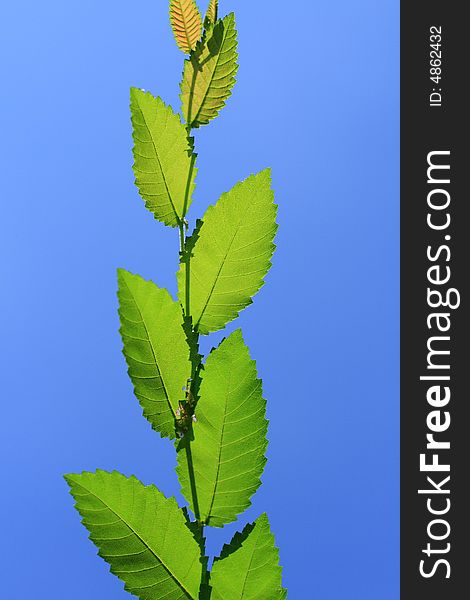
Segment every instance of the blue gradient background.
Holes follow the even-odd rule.
[[[197,133],[199,171],[191,218],[193,222],[218,195],[251,173],[272,165],[279,214],[278,250],[265,287],[239,321],[264,381],[270,424],[269,462],[251,509],[240,518],[239,527],[266,509],[280,547],[285,583],[293,600],[397,600],[398,590],[399,481],[398,476],[398,431],[399,53],[399,4],[397,0],[314,0],[245,2],[222,0],[222,11],[235,10],[240,34],[240,69],[235,93],[217,120]],[[96,469],[117,469],[156,484],[167,494],[178,494],[172,447],[152,432],[133,397],[119,346],[115,270],[118,265],[153,279],[173,292],[178,248],[177,233],[158,224],[144,208],[132,183],[128,86],[145,87],[177,107],[182,60],[169,31],[166,1],[14,1],[0,8],[1,128],[0,306],[2,390],[1,435],[2,597],[12,600],[36,599],[103,600],[129,597],[96,554],[75,514],[62,473]],[[210,534],[209,549],[215,553],[236,528],[232,525]]]

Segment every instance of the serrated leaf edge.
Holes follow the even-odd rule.
[[[120,515],[112,508],[97,494],[75,480],[76,477],[80,477],[84,475],[117,475],[121,478],[134,481],[138,483],[147,489],[155,489],[169,504],[173,504],[176,509],[182,513],[183,522],[188,528],[190,533],[194,536],[187,524],[185,515],[183,511],[179,506],[174,496],[167,497],[153,484],[145,485],[134,475],[127,477],[117,470],[109,471],[97,469],[94,472],[84,471],[80,473],[71,473],[63,476],[69,487],[69,493],[75,501],[74,506],[79,515],[82,516],[78,507],[78,502],[72,490],[72,484],[86,490],[88,494],[94,495],[100,502],[126,525],[129,529],[142,543],[163,566],[165,570],[170,576],[181,588],[188,597],[196,600],[183,584],[163,561],[161,557],[157,555],[149,545],[127,522],[124,517]],[[97,547],[92,538],[93,534],[89,532],[88,528],[84,522],[87,518],[81,517],[81,523],[89,533],[88,539]],[[110,572],[115,574],[113,568],[98,548],[97,554],[110,565]],[[120,575],[115,575],[121,579]],[[128,585],[124,582],[126,587]]]
[[[202,18],[195,0],[171,0],[169,12],[171,25],[176,42],[180,50],[187,54],[192,51],[195,47],[202,34],[202,26],[203,28]]]

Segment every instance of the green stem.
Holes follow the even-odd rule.
[[[195,517],[202,534],[204,525],[200,521],[200,514],[197,495],[194,470],[192,458],[191,446],[190,439],[187,439],[185,444],[186,460],[188,467],[188,471],[190,482],[191,492],[193,500],[193,504],[194,512]]]
[[[186,256],[186,233],[187,223],[185,220],[185,216],[189,200],[192,176],[194,171],[196,156],[193,152],[191,157],[191,161],[186,184],[183,212],[183,217],[179,223],[180,258],[185,267],[185,287],[184,310],[185,315],[191,324],[190,299],[190,256]],[[199,507],[191,448],[191,440],[189,436],[185,439],[184,450],[186,453],[186,460],[188,467],[188,474],[190,482],[192,500],[194,511],[194,515],[199,529],[201,553],[202,558],[205,554],[204,524],[201,520]],[[208,582],[207,566],[203,561],[203,566],[201,574],[201,583],[204,584]],[[187,126],[188,141],[191,135],[191,126]],[[193,373],[197,370],[193,365]]]
[[[194,67],[190,90],[188,104],[187,122],[188,126],[188,133],[191,129],[191,125],[193,121],[192,114],[192,108],[194,96],[195,85],[199,69]],[[193,57],[190,58],[193,60]]]
[[[181,257],[185,264],[185,295],[184,308],[186,317],[190,318],[190,257],[185,256],[186,245],[185,242],[185,235],[186,233],[185,228],[186,224],[185,217],[189,202],[191,187],[192,176],[195,168],[196,155],[193,151],[191,158],[185,189],[185,195],[183,207],[183,218],[179,221],[180,243],[180,249]],[[191,136],[191,126],[187,125],[187,131],[188,143]]]
[[[180,252],[180,262],[184,264],[185,276],[185,293],[184,306],[183,306],[185,315],[188,319],[190,316],[190,294],[189,290],[190,280],[190,272],[189,257],[185,257],[186,251],[186,238],[185,223],[184,219],[180,221],[179,226]]]
[[[191,314],[190,309],[190,261],[191,257],[186,255],[186,241],[185,243],[186,233],[185,228],[186,226],[184,221],[180,225],[180,248],[181,258],[184,264],[185,272],[185,287],[184,310],[185,316],[189,319]]]
[[[184,221],[180,221],[179,224],[179,233],[180,249],[180,253],[182,259],[185,251],[185,236],[184,225]]]
[[[191,190],[191,183],[192,177],[194,170],[196,158],[196,154],[192,152],[191,158],[185,190],[185,194],[183,208],[183,215],[185,215],[188,207],[189,198]],[[190,130],[188,130],[188,141],[190,136]]]

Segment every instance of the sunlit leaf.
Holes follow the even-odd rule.
[[[241,533],[236,533],[231,542],[223,547],[220,557],[215,559],[211,573],[211,583],[212,589],[211,600],[284,600],[287,591],[282,587],[282,569],[279,565],[279,555],[272,532],[271,532],[267,515],[263,513],[254,523],[247,525]]]
[[[201,569],[199,546],[187,525],[185,515],[179,508],[174,498],[167,499],[155,486],[145,486],[133,476],[128,478],[117,472],[110,473],[99,470],[95,473],[70,474],[65,476],[75,500],[77,510],[83,518],[82,523],[90,533],[90,539],[99,548],[99,555],[111,565],[110,571],[125,582],[125,589],[142,600],[196,600],[199,596]]]
[[[198,127],[207,123],[216,117],[231,94],[238,68],[237,61],[237,33],[235,27],[235,18],[233,12],[212,26],[206,33],[202,41],[198,43],[196,49],[185,63],[181,88],[182,111],[187,124],[192,127]]]
[[[184,53],[188,54],[195,48],[197,41],[201,38],[202,32],[202,19],[195,0],[170,0],[170,20],[176,42],[178,46]]]

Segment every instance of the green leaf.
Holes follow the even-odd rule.
[[[83,518],[82,523],[90,533],[90,538],[99,550],[99,555],[111,565],[111,572],[124,581],[126,590],[144,600],[176,600],[197,599],[201,574],[200,548],[186,524],[184,515],[173,498],[168,499],[154,486],[145,486],[133,476],[128,478],[117,472],[110,473],[99,470],[95,473],[70,474],[65,477],[76,503],[75,507]]]
[[[267,421],[265,417],[266,402],[263,398],[261,381],[257,379],[256,364],[251,359],[239,329],[226,338],[208,357],[202,373],[202,380],[199,392],[200,398],[196,407],[197,422],[193,426],[193,440],[183,439],[179,446],[177,471],[184,495],[188,500],[194,513],[199,520],[211,526],[220,527],[232,521],[250,505],[250,499],[260,484],[260,479],[265,463]],[[192,461],[195,477],[193,482],[188,475],[188,461]],[[195,487],[198,505],[194,506],[192,486]]]
[[[172,227],[178,226],[187,212],[195,185],[195,165],[196,155],[192,153],[186,130],[179,116],[159,98],[136,88],[131,88],[131,110],[134,145],[133,149],[135,182],[148,210],[154,214],[155,218]]]
[[[191,300],[190,311],[195,329],[202,335],[221,329],[230,321],[236,318],[241,310],[252,302],[251,297],[263,286],[265,276],[271,265],[271,259],[275,246],[273,241],[277,227],[275,220],[277,207],[274,203],[274,195],[271,189],[270,169],[267,169],[234,186],[230,192],[222,194],[216,205],[208,207],[192,249],[192,256],[189,261],[190,275],[190,292]],[[180,268],[178,275],[179,296],[181,303],[185,305],[187,260]]]
[[[214,23],[217,21],[218,11],[218,0],[210,0],[210,1],[206,14],[204,21],[206,25],[206,26]]]
[[[187,54],[195,48],[197,42],[200,38],[202,34],[202,19],[195,0],[170,0],[170,20],[176,42],[181,51]]]
[[[272,532],[271,532],[267,515],[263,513],[253,524],[246,525],[242,533],[236,533],[229,545],[225,545],[219,558],[215,559],[211,573],[210,581],[212,588],[211,600],[283,600],[286,596],[286,590],[282,588],[282,569],[279,565],[279,555]]]
[[[143,414],[149,421],[154,429],[164,437],[175,438],[175,416],[180,400],[184,399],[183,389],[191,375],[190,351],[183,328],[183,317],[180,305],[174,301],[166,290],[158,288],[154,283],[119,268],[118,273],[118,284],[119,312],[121,323],[120,331],[124,345],[123,350],[129,368],[128,372],[134,385],[134,390],[143,410]]]
[[[182,110],[186,122],[191,128],[206,124],[217,116],[231,94],[238,68],[237,61],[237,33],[235,27],[235,18],[233,12],[208,29],[203,39],[199,43],[189,59],[185,61],[181,90]]]

